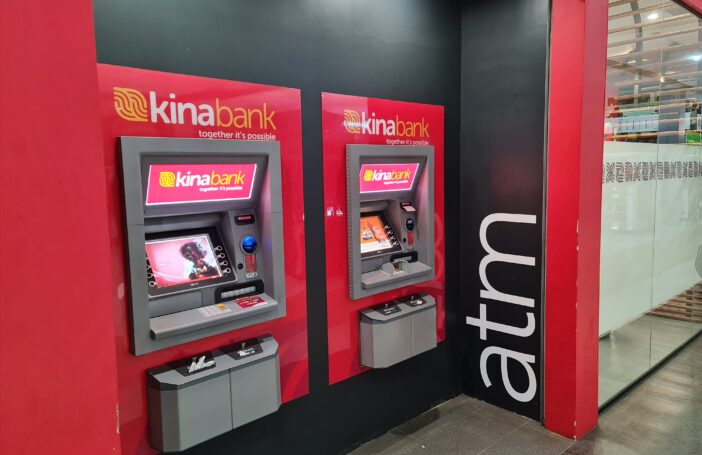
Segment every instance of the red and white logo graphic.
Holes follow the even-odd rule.
[[[418,163],[400,163],[396,164],[362,164],[359,175],[359,183],[360,193],[368,193],[410,190],[413,186],[414,181],[419,165]]]
[[[253,182],[256,170],[256,164],[155,164],[150,166],[149,171],[146,201],[146,205],[157,205],[183,203],[212,202],[247,199],[251,198],[253,187]]]

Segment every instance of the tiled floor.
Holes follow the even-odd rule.
[[[478,454],[485,455],[501,454],[576,455],[594,454],[601,455],[702,455],[702,336],[698,338],[637,387],[605,410],[600,416],[599,427],[577,442],[552,434],[535,422],[485,403],[463,396],[456,397],[355,450],[352,455]]]
[[[668,355],[695,335],[701,328],[700,324],[649,315],[644,315],[599,340],[599,405],[604,404]]]

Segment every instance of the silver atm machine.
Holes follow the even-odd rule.
[[[158,138],[122,137],[120,141],[122,163],[127,240],[133,352],[138,355],[285,316],[285,296],[279,144],[275,142]]]
[[[350,299],[356,299],[433,279],[435,275],[434,266],[434,194],[433,147],[423,146],[391,146],[347,145],[347,206],[349,231],[349,283]]]
[[[284,252],[279,144],[274,142],[128,137],[120,139],[126,226],[128,280],[133,353],[139,355],[285,316]],[[148,370],[147,377],[151,446],[165,452],[177,452],[278,410],[281,401],[278,344],[269,334],[255,337]]]
[[[349,258],[349,295],[353,300],[431,280],[435,278],[434,259],[434,167],[433,146],[397,146],[347,145],[347,203]],[[374,368],[387,367],[432,348],[436,346],[436,305],[433,297],[427,294],[409,294],[405,297],[362,311],[360,317],[361,365]]]

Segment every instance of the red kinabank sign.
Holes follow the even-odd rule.
[[[419,164],[417,163],[406,163],[402,164],[362,164],[359,174],[359,185],[360,193],[373,193],[408,190],[412,189]]]
[[[120,431],[123,453],[146,454],[155,452],[148,445],[148,415],[146,397],[146,369],[223,346],[236,341],[271,333],[279,343],[282,402],[287,402],[308,393],[308,371],[304,221],[302,182],[302,156],[300,90],[98,64],[98,71],[105,158],[108,186],[115,315],[116,320]],[[166,137],[280,141],[281,168],[285,255],[286,317],[137,357],[131,354],[124,271],[125,246],[117,146],[118,136]],[[173,202],[237,199],[250,198],[255,172],[255,164],[180,165],[166,164],[151,165],[147,204],[167,204]]]
[[[147,183],[146,205],[156,205],[203,202],[216,202],[232,200],[247,200],[251,198],[256,168],[256,164],[154,164],[149,167],[149,173]]]
[[[360,365],[359,338],[359,311],[412,293],[425,292],[435,297],[437,309],[437,342],[445,340],[444,205],[444,112],[441,106],[323,93],[322,106],[325,224],[329,374],[329,383],[333,384],[365,371]],[[435,279],[418,284],[356,300],[349,299],[348,240],[346,177],[346,144],[393,145],[428,145],[434,147],[435,187],[434,192],[435,252]],[[411,189],[417,172],[418,163],[396,163],[362,164],[359,180],[361,192],[379,192]]]

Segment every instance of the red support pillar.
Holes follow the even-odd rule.
[[[544,422],[547,429],[570,438],[580,438],[597,425],[598,407],[598,335],[601,184],[608,13],[607,0],[552,0],[552,15],[548,135],[545,311],[545,393]]]
[[[98,105],[92,1],[0,0],[0,255],[0,454],[120,454],[113,302],[106,202],[105,166]]]

